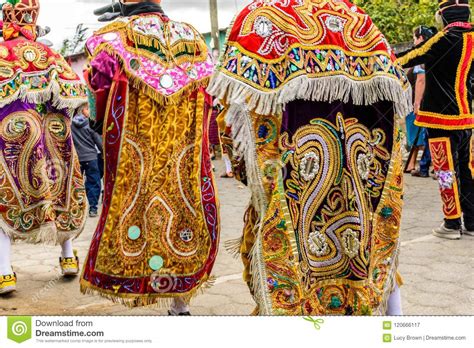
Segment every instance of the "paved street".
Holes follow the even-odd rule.
[[[400,270],[404,278],[403,297],[404,313],[410,315],[474,315],[474,237],[465,237],[459,241],[442,240],[431,236],[431,229],[442,222],[441,205],[436,182],[431,179],[414,178],[407,175],[405,201],[402,229],[402,252],[400,260]],[[13,265],[18,275],[18,291],[9,297],[0,298],[0,315],[161,315],[166,314],[166,310],[148,309],[129,309],[96,296],[84,296],[79,293],[78,279],[64,280],[59,275],[58,257],[60,252],[59,247],[34,246],[22,244],[18,244],[13,247]],[[254,303],[241,277],[242,268],[240,260],[235,259],[225,251],[223,245],[226,240],[238,237],[242,230],[242,217],[249,198],[248,191],[233,179],[218,179],[218,183],[221,205],[222,234],[221,247],[213,273],[217,278],[215,285],[193,301],[192,310],[193,315],[248,315],[254,308]],[[75,247],[79,252],[80,259],[84,260],[97,220],[90,218],[84,232],[75,243]],[[223,165],[218,162],[218,169]]]

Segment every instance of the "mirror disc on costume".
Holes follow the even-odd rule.
[[[193,238],[193,231],[191,229],[187,228],[179,232],[181,240],[187,243],[191,241]]]
[[[168,89],[172,87],[173,85],[173,78],[168,74],[163,74],[160,79],[160,86],[163,88]]]
[[[271,21],[267,18],[262,16],[260,16],[256,18],[254,25],[254,29],[257,35],[258,35],[265,38],[271,35],[273,30],[273,25]]]
[[[112,41],[116,40],[118,36],[116,35],[118,34],[111,32],[113,33],[108,33],[104,35],[103,34],[103,39],[107,41]]]
[[[32,14],[26,13],[23,18],[24,18],[24,21],[29,24],[30,23],[34,22],[33,21],[33,17],[30,15]]]
[[[137,59],[136,58],[132,58],[130,61],[130,67],[134,70],[138,70],[140,67],[140,61]]]
[[[195,67],[191,67],[193,68],[190,68],[187,72],[188,77],[193,80],[197,79],[198,75],[198,73]]]
[[[162,257],[157,255],[150,258],[149,263],[150,268],[155,271],[157,271],[163,267],[164,261]]]
[[[33,62],[37,57],[37,56],[36,52],[32,49],[26,49],[23,54],[24,59],[29,62]]]
[[[128,230],[128,235],[129,239],[133,240],[137,240],[140,236],[141,235],[141,231],[139,227],[137,226],[131,226]]]

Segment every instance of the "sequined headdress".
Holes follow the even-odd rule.
[[[39,13],[40,6],[39,4],[39,0],[8,0],[2,6],[4,26],[3,27],[3,36],[5,40],[13,39],[19,36],[20,34],[31,40],[35,40],[37,35],[36,30],[36,23]]]
[[[448,8],[453,7],[458,7],[456,6],[465,7],[469,7],[469,0],[439,0],[439,7],[440,11],[442,11]]]

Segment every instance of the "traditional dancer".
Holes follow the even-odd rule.
[[[7,1],[3,6],[3,42],[0,42],[0,295],[16,290],[16,275],[11,268],[10,247],[11,240],[22,240],[33,243],[49,243],[62,245],[60,265],[63,275],[76,275],[79,270],[78,260],[73,253],[71,240],[81,232],[86,218],[87,203],[78,161],[73,146],[71,134],[71,118],[77,108],[87,102],[86,92],[78,77],[61,56],[37,41],[36,22],[39,11],[39,0]]]
[[[302,0],[267,1],[259,0],[251,3],[235,18],[219,68],[208,89],[225,107],[222,115],[232,127],[232,135],[236,149],[245,159],[248,185],[252,192],[251,204],[247,212],[244,234],[239,248],[246,268],[244,276],[258,305],[256,313],[263,315],[374,314],[401,314],[400,294],[396,279],[399,249],[399,235],[402,201],[402,175],[401,140],[397,117],[409,114],[411,107],[411,89],[402,68],[398,65],[387,41],[364,12],[348,1]]]
[[[461,239],[461,233],[474,237],[474,170],[471,164],[471,139],[474,126],[474,116],[472,112],[474,71],[472,67],[474,42],[474,28],[469,22],[470,16],[469,0],[440,0],[437,16],[445,28],[431,39],[400,55],[399,62],[408,67],[425,63],[426,73],[426,87],[422,104],[414,124],[428,129],[429,144],[435,171],[438,177],[445,219],[441,226],[432,231],[435,236],[448,239]],[[464,228],[461,220],[462,216],[464,220]]]
[[[105,297],[132,307],[156,304],[171,304],[170,315],[189,315],[188,305],[190,298],[209,283],[211,271],[216,257],[219,238],[219,216],[209,151],[208,128],[213,99],[204,91],[213,70],[213,63],[203,39],[192,26],[170,20],[163,12],[159,1],[139,1],[132,4],[122,3],[122,17],[97,32],[86,44],[91,60],[87,76],[95,102],[97,121],[103,122],[103,140],[105,159],[105,188],[102,214],[90,248],[81,283],[82,293],[95,292]]]

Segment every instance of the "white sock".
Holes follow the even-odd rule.
[[[403,315],[401,299],[401,293],[400,288],[396,285],[394,290],[391,294],[388,301],[387,313],[385,314],[388,316],[399,316]]]
[[[0,228],[0,275],[10,275],[14,272],[13,271],[11,267],[11,241],[4,231]]]
[[[189,312],[189,306],[183,299],[179,298],[174,298],[170,308],[170,310],[174,315],[178,315],[181,313]]]
[[[63,258],[70,258],[74,257],[73,249],[72,244],[72,239],[70,239],[63,243],[61,247],[62,247],[62,252],[61,254]]]
[[[231,162],[228,155],[224,153],[223,158],[225,165],[226,169],[226,173],[232,173],[233,171]]]

